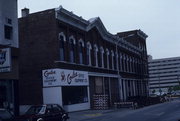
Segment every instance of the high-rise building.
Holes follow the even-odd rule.
[[[180,85],[180,57],[173,57],[171,58],[153,59],[149,59],[149,92],[151,94],[155,93],[156,94],[161,94],[168,93],[168,91],[172,91],[173,87],[178,86]]]

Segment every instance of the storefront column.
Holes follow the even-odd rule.
[[[126,90],[127,86],[126,88],[126,81],[127,80],[123,79],[123,84],[124,90],[123,88],[124,95],[124,99],[125,101],[127,97]]]
[[[119,89],[120,99],[123,100],[123,91],[124,93],[123,89],[123,85],[122,87],[123,81],[122,77],[121,80],[119,77]]]
[[[133,80],[130,80],[131,92],[131,96],[134,96],[133,84]]]
[[[112,105],[112,101],[111,90],[111,81],[109,77],[108,80],[109,84],[108,82],[109,86],[109,97],[110,105]],[[103,76],[103,78],[104,78],[104,77]]]
[[[135,80],[132,80],[133,84],[133,96],[136,96],[136,92],[135,85]]]

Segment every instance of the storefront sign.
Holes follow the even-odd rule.
[[[11,70],[11,49],[9,48],[3,48],[5,49],[0,49],[0,72],[10,72]]]
[[[51,69],[47,70],[43,70],[43,85],[44,87],[51,86],[78,86],[89,85],[88,77],[88,73],[83,71],[70,70],[60,69]]]

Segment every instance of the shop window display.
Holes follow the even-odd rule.
[[[86,103],[88,102],[88,96],[87,87],[85,86],[68,86],[66,87],[62,87],[62,93],[63,105],[69,105],[73,104]]]

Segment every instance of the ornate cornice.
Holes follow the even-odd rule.
[[[73,13],[66,10],[61,6],[55,9],[55,14],[57,19],[69,24],[87,32],[93,28],[96,27],[99,32],[103,38],[104,39],[107,41],[112,42],[110,43],[116,44],[121,48],[122,48],[137,54],[140,55],[140,54],[142,50],[141,50],[132,44],[115,35],[112,34],[107,31],[104,25],[99,17],[92,18],[88,20],[88,21],[74,14]],[[146,34],[141,31],[137,34],[139,34],[139,36],[146,38],[147,36]]]

